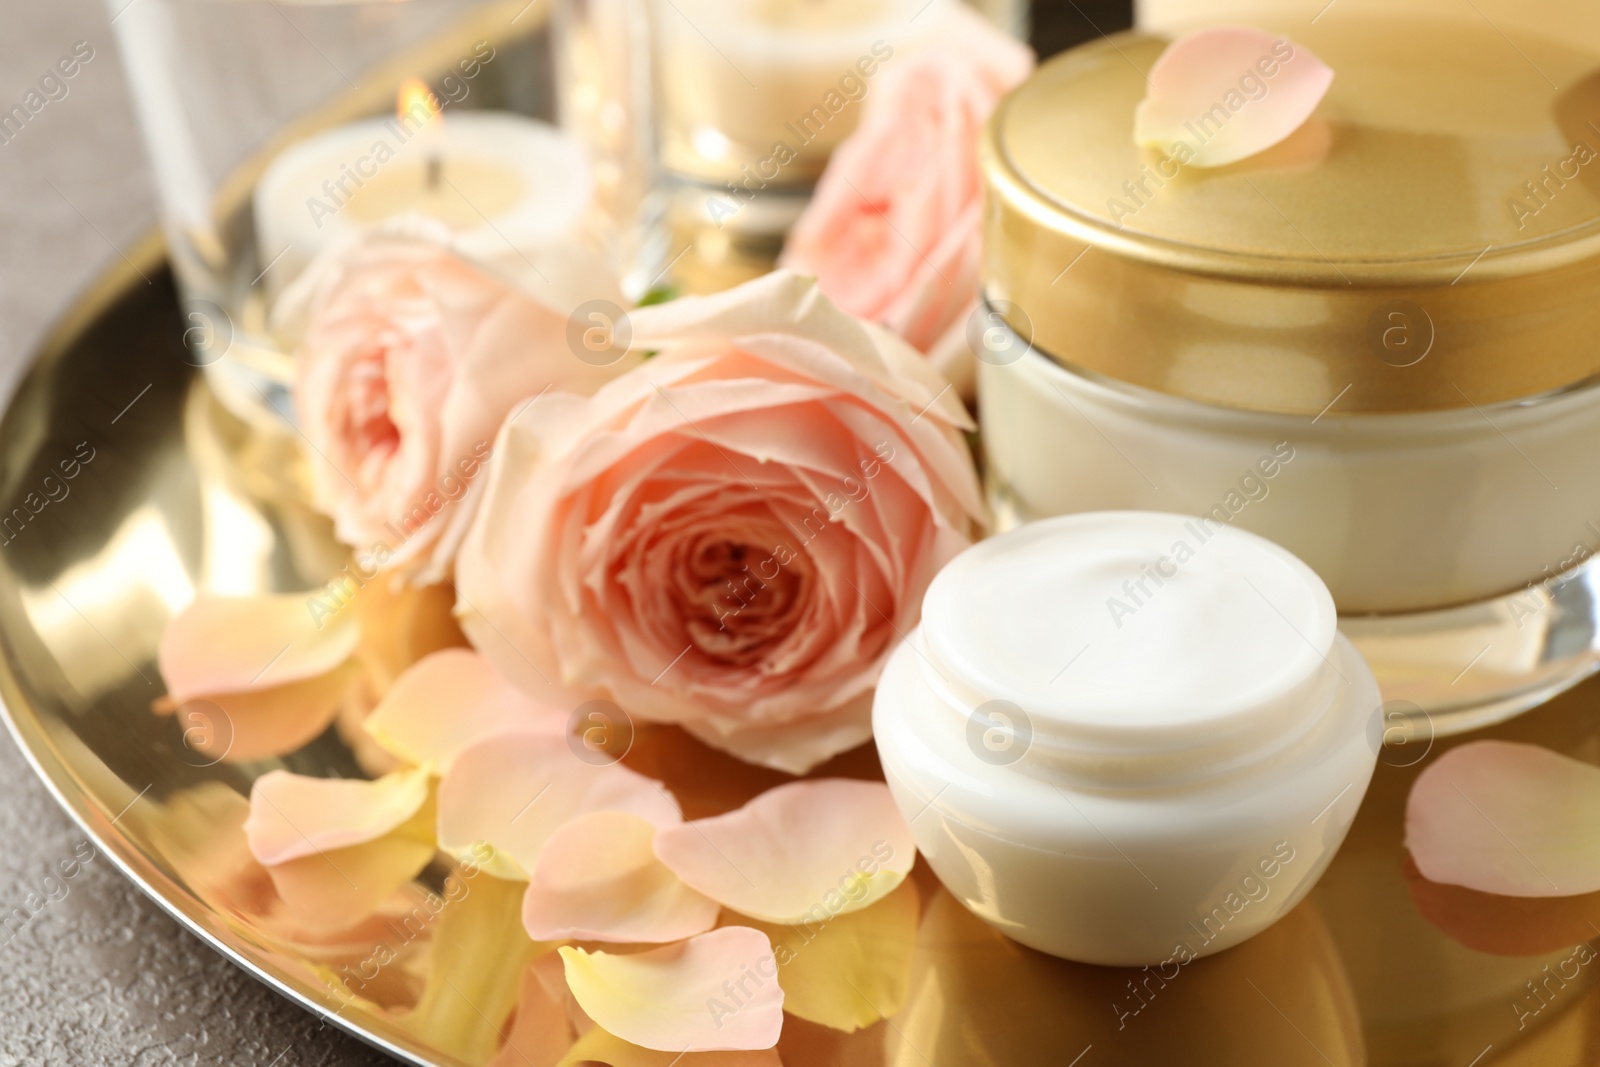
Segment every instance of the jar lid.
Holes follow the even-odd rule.
[[[1026,725],[1028,744],[1038,758],[1149,777],[1158,766],[1167,772],[1215,770],[1268,751],[1302,733],[1357,680],[1336,662],[1344,653],[1331,594],[1315,573],[1292,553],[1263,538],[1210,519],[1151,512],[1107,512],[1066,515],[1035,522],[972,546],[938,572],[925,595],[920,633],[925,682],[964,714]]]
[[[986,295],[1016,332],[1062,363],[1160,391],[1240,409],[1332,415],[1484,406],[1567,387],[1600,370],[1600,57],[1547,39],[1455,20],[1329,16],[1317,22],[1266,26],[1315,53],[1336,72],[1332,86],[1310,120],[1280,145],[1223,168],[1199,169],[1134,143],[1133,124],[1149,70],[1169,42],[1130,32],[1080,47],[1044,65],[997,109],[984,135]]]

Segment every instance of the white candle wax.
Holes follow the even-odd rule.
[[[739,181],[746,165],[763,180],[790,183],[813,180],[838,142],[854,128],[861,101],[882,67],[935,32],[953,0],[674,0],[660,6],[660,79],[665,128],[663,149],[669,168],[701,178]]]
[[[582,147],[552,126],[510,113],[452,113],[421,126],[398,119],[365,121],[335,128],[293,145],[272,162],[255,190],[254,211],[260,260],[268,292],[279,292],[320,250],[351,233],[396,215],[418,213],[441,220],[458,232],[462,249],[487,257],[546,246],[571,234],[579,225],[593,198],[593,178]]]
[[[1600,51],[1600,7],[1591,0],[1474,0],[1470,4],[1452,0],[1340,0],[1340,14],[1347,18],[1355,14],[1412,15],[1462,20],[1479,25],[1489,24],[1507,32],[1518,31],[1554,38],[1578,47]],[[1137,0],[1135,7],[1137,26],[1149,32],[1177,35],[1197,26],[1229,24],[1261,25],[1290,30],[1320,18],[1324,3],[1306,3],[1301,0]]]

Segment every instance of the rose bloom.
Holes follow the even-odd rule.
[[[837,310],[809,280],[781,271],[715,296],[685,299],[633,312],[634,346],[660,353],[587,399],[550,394],[501,432],[486,496],[458,559],[459,614],[468,637],[501,671],[547,703],[610,699],[640,719],[680,724],[697,738],[740,757],[797,774],[869,738],[871,689],[896,638],[916,624],[930,578],[978,532],[982,506],[974,465],[961,431],[971,426],[957,398],[927,363],[899,339]]]
[[[615,286],[577,259],[529,267],[527,287],[451,251],[449,230],[415,218],[362,236],[325,254],[292,285],[274,310],[274,326],[297,337],[294,401],[300,428],[310,445],[314,504],[334,519],[337,536],[363,553],[367,566],[394,566],[424,582],[444,577],[469,522],[495,434],[508,412],[548,388],[590,393],[622,370],[579,360],[567,343],[568,312],[579,301],[538,280],[553,277],[590,296],[611,293]]]
[[[972,366],[965,339],[965,322],[976,303],[979,288],[982,190],[977,155],[981,130],[1000,98],[1028,75],[1034,65],[1031,51],[978,16],[958,6],[936,40],[923,49],[885,64],[880,80],[863,101],[859,128],[836,150],[808,208],[791,231],[782,259],[783,266],[815,276],[824,293],[851,314],[884,324],[924,353],[965,392],[970,385]]]

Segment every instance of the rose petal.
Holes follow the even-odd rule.
[[[883,783],[828,779],[796,782],[770,790],[735,812],[658,831],[655,854],[688,885],[731,909],[767,922],[787,924],[825,920],[869,905],[890,893],[904,878],[914,862],[915,850],[910,832]]]
[[[532,872],[523,912],[524,925],[531,938],[542,941],[574,940],[631,943],[661,943],[679,940],[714,928],[720,906],[687,886],[655,857],[652,847],[656,828],[642,817],[622,812],[594,812],[571,821],[549,837]]]
[[[1173,155],[1189,154],[1185,166],[1220,167],[1260,152],[1287,138],[1309,118],[1333,81],[1333,71],[1306,48],[1255,28],[1219,27],[1196,31],[1173,42],[1150,68],[1148,93],[1135,113],[1135,141]],[[1267,86],[1265,94],[1252,98],[1240,81]]]
[[[908,997],[912,956],[916,941],[919,909],[916,887],[906,882],[870,908],[843,914],[819,924],[792,926],[751,922],[753,927],[767,934],[780,961],[778,980],[785,993],[784,1010],[790,1014],[843,1032],[853,1032],[886,1017],[892,1018],[902,1009]]]
[[[268,866],[376,840],[410,819],[428,799],[429,777],[426,771],[414,769],[395,773],[374,781],[308,777],[275,770],[256,780],[251,792],[251,815],[244,826],[251,850],[259,862]]]
[[[350,961],[367,957],[373,945],[393,938],[396,924],[424,899],[419,891],[394,892],[391,886],[403,886],[412,874],[389,875],[386,861],[367,869],[362,858],[346,859],[347,855],[372,847],[364,844],[335,854],[339,867],[301,868],[302,859],[266,869],[251,854],[243,827],[250,810],[249,800],[221,781],[211,780],[173,794],[163,803],[134,806],[125,818],[138,824],[189,889],[229,921],[249,928],[266,945],[312,960]],[[424,865],[433,855],[430,826],[422,819],[423,834],[412,839],[427,844]],[[359,875],[364,892],[353,891],[346,875]],[[417,818],[381,841],[412,831]],[[367,879],[364,871],[376,868],[379,878]],[[430,814],[425,806],[418,816]]]
[[[782,724],[751,724],[717,718],[683,724],[686,730],[708,746],[727,752],[746,762],[801,775],[837,754],[862,746],[872,739],[871,696],[868,692],[836,711]]]
[[[1526,897],[1570,896],[1600,891],[1600,769],[1538,746],[1498,741],[1481,741],[1451,749],[1424,770],[1413,785],[1406,809],[1406,844],[1421,874],[1431,881],[1464,886],[1487,893]]]
[[[505,1046],[505,1024],[516,1005],[522,977],[541,949],[522,932],[519,915],[521,887],[490,876],[468,864],[448,880],[432,933],[424,988],[413,1009],[402,1016],[403,1032],[420,1045],[437,1051],[449,1062],[485,1064]]]
[[[501,878],[526,880],[549,836],[576,817],[596,811],[620,811],[638,815],[657,827],[678,824],[682,816],[675,800],[657,783],[617,764],[594,766],[579,759],[563,739],[522,733],[493,737],[461,752],[439,784],[439,839],[442,848],[459,855],[481,841],[495,850],[484,869]]]
[[[409,762],[398,758],[380,745],[365,729],[365,722],[377,705],[379,692],[373,670],[364,670],[351,685],[344,700],[340,703],[333,726],[339,739],[347,747],[364,777],[375,779],[406,767]]]
[[[236,598],[202,595],[168,623],[159,643],[158,662],[172,700],[180,702],[196,697],[271,688],[330,673],[352,655],[361,636],[354,612],[340,612],[318,621],[307,607],[309,593]]]
[[[466,647],[467,641],[454,618],[455,590],[450,584],[420,586],[386,578],[367,582],[354,601],[355,613],[361,625],[361,638],[356,655],[367,668],[380,696],[409,668],[431,653],[454,647]]]
[[[498,674],[488,661],[471,649],[449,649],[430,654],[402,674],[366,721],[366,729],[383,748],[415,765],[446,770],[459,752],[488,737],[511,731],[565,736],[567,715],[532,701]]]
[[[628,1042],[596,1026],[578,1040],[558,1067],[590,1067],[596,1063],[609,1067],[783,1067],[777,1049],[676,1053],[647,1049]],[[504,1067],[517,1067],[507,1063]]]
[[[313,931],[332,931],[348,929],[377,912],[395,893],[410,882],[436,856],[436,848],[429,838],[396,832],[359,845],[312,854],[268,866],[270,879],[291,915]]]
[[[560,958],[550,953],[529,965],[523,973],[515,1015],[507,1029],[505,1045],[490,1063],[490,1067],[553,1067],[561,1062],[573,1045],[575,1036],[567,1016],[564,988],[561,995],[552,995],[539,970],[549,961],[560,971]]]
[[[600,1027],[636,1045],[669,1053],[768,1049],[776,1044],[781,1029],[783,993],[775,979],[777,965],[767,935],[747,927],[727,927],[664,947],[626,956],[563,946],[559,951],[565,964],[568,985],[579,1005]]]
[[[246,690],[190,699],[175,707],[169,704],[156,710],[176,713],[185,746],[212,759],[243,763],[292,753],[322,734],[334,720],[360,678],[355,664],[343,664],[330,673],[271,688]]]
[[[1456,885],[1447,885],[1425,879],[1409,857],[1405,864],[1406,883],[1419,913],[1440,931],[1467,948],[1496,955],[1522,957],[1539,955],[1572,947],[1596,937],[1590,916],[1600,914],[1600,892],[1560,898],[1513,897],[1490,894]]]

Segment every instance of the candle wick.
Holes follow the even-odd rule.
[[[443,176],[443,161],[441,156],[437,154],[432,154],[427,158],[426,169],[426,184],[430,192],[437,191]]]

